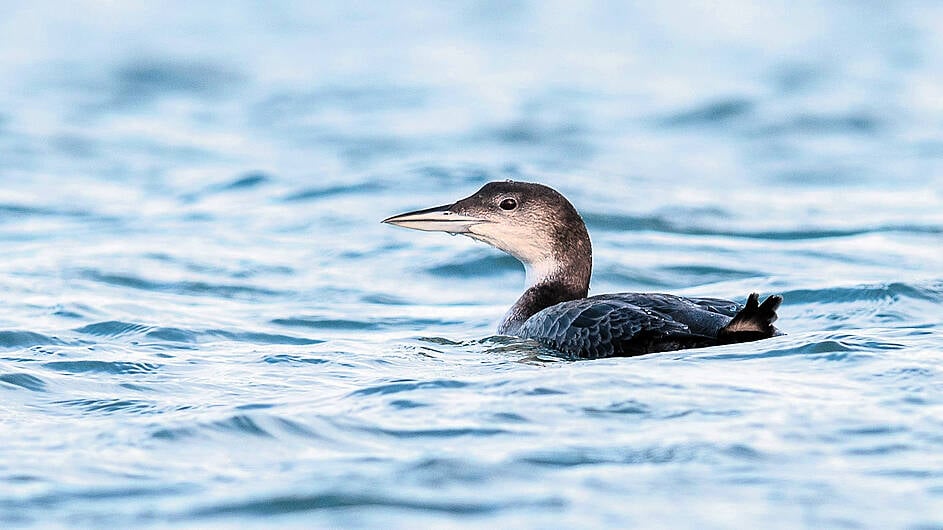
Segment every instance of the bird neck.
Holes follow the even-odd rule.
[[[508,311],[498,328],[498,333],[504,335],[515,335],[529,318],[541,310],[566,301],[585,298],[588,291],[585,287],[581,289],[558,282],[543,283],[529,287]]]
[[[592,267],[592,254],[589,239],[584,228],[576,238],[568,240],[568,244],[555,249],[549,258],[533,263],[525,263],[527,287],[523,294],[507,312],[498,329],[498,334],[515,335],[523,324],[532,316],[541,310],[559,303],[587,297]]]

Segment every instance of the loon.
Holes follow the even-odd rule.
[[[511,255],[523,263],[526,274],[526,290],[508,311],[497,329],[498,334],[531,339],[574,358],[591,359],[618,356],[627,356],[760,340],[780,334],[773,324],[783,297],[777,295],[769,296],[761,305],[757,293],[750,294],[744,306],[731,301],[713,298],[690,298],[658,293],[623,293],[588,296],[592,264],[591,243],[584,221],[572,204],[560,193],[544,184],[510,181],[489,182],[475,193],[452,204],[395,215],[381,222],[410,229],[461,234],[486,243]]]

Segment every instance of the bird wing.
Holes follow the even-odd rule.
[[[580,358],[595,358],[637,355],[646,353],[712,345],[717,343],[717,331],[728,322],[738,307],[736,303],[710,298],[689,299],[671,295],[623,293],[612,295],[604,295],[560,303],[536,313],[523,324],[517,335],[536,340],[547,346]]]

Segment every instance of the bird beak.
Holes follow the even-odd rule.
[[[436,231],[457,234],[468,233],[471,226],[486,222],[486,220],[459,214],[451,211],[452,204],[395,215],[384,220],[381,222],[412,229],[426,231]]]

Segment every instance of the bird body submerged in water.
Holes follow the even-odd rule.
[[[579,358],[595,358],[638,355],[647,353],[759,340],[778,334],[772,323],[777,319],[776,310],[782,301],[780,296],[770,296],[761,305],[756,294],[750,295],[744,307],[730,301],[711,298],[690,298],[654,293],[618,293],[587,297],[592,267],[591,243],[583,220],[569,201],[553,189],[541,184],[506,181],[488,183],[476,193],[453,204],[396,215],[382,222],[413,229],[461,234],[486,243],[515,257],[524,264],[528,288],[507,313],[498,328],[498,333],[533,339],[546,346]]]

